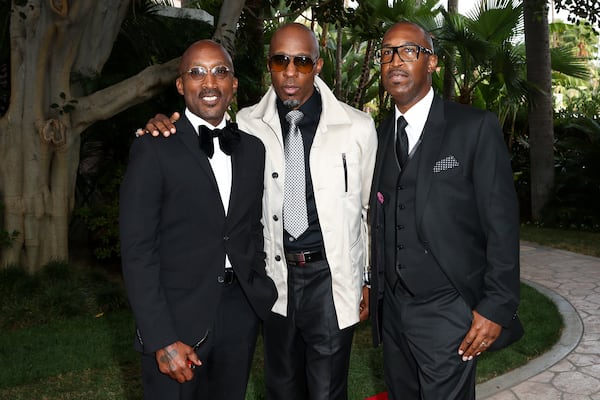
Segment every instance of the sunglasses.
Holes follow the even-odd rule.
[[[269,69],[274,72],[281,72],[285,70],[288,66],[291,60],[293,59],[293,63],[298,72],[305,74],[312,72],[313,68],[316,63],[317,62],[308,56],[290,56],[281,54],[277,54],[270,57],[268,61]]]
[[[194,66],[180,75],[188,74],[192,80],[199,81],[203,81],[207,77],[209,73],[215,78],[219,80],[222,80],[228,77],[231,71],[227,66],[220,65],[212,68],[210,70],[202,66]]]

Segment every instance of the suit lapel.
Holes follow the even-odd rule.
[[[373,191],[376,192],[379,188],[383,166],[385,162],[385,158],[388,147],[394,145],[394,124],[395,120],[393,112],[392,114],[383,120],[378,129],[378,137],[377,158],[375,175],[376,182],[373,182],[373,187],[377,190]]]
[[[208,175],[210,181],[211,181],[218,194],[218,187],[215,176],[209,163],[208,158],[199,146],[198,136],[195,129],[185,115],[176,124],[177,133],[175,138],[179,138],[193,155],[200,165],[202,170]]]
[[[425,203],[427,199],[433,175],[432,168],[440,154],[445,132],[446,122],[444,112],[444,101],[440,98],[436,96],[433,101],[428,118],[423,130],[422,136],[420,160],[419,161],[416,184],[416,206],[416,222],[418,228],[421,222]]]
[[[247,142],[243,136],[245,134],[240,131],[240,140],[238,144],[231,155],[232,169],[232,183],[230,195],[229,207],[227,217],[228,220],[233,221],[238,217],[238,211],[244,213],[247,207],[243,204],[247,204],[248,194],[256,190],[248,186],[248,179],[244,179],[248,174],[248,169],[253,167],[251,160],[253,156],[252,152],[248,150]],[[230,129],[237,129],[239,128],[230,126]]]

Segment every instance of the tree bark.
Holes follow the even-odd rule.
[[[527,79],[539,90],[531,92],[529,110],[529,140],[530,152],[531,210],[533,221],[539,221],[542,216],[542,210],[549,200],[552,193],[554,182],[554,139],[551,64],[549,45],[549,34],[547,14],[548,10],[546,0],[524,0],[524,23],[527,65]]]
[[[374,40],[368,40],[366,46],[360,78],[357,88],[356,94],[351,105],[360,110],[363,110],[364,105],[365,93],[368,87],[368,84],[371,78],[370,73],[370,62],[373,58],[374,48]]]
[[[237,29],[237,24],[240,16],[245,4],[245,0],[224,0],[221,7],[218,21],[215,27],[215,32],[213,36],[214,40],[220,43],[229,51],[232,56],[235,54],[235,33]]]
[[[340,26],[336,26],[336,42],[335,65],[335,83],[334,92],[337,99],[343,99],[342,92],[342,75],[343,65],[342,67],[343,59],[342,51],[343,37],[343,28]]]
[[[448,100],[452,100],[455,95],[455,81],[454,77],[455,61],[455,50],[454,46],[447,49],[447,53],[443,59],[444,64],[443,93],[443,98]],[[447,10],[450,15],[458,13],[458,0],[447,0]]]
[[[263,84],[264,84],[265,60],[264,31],[265,5],[263,0],[246,0],[244,18],[240,24],[238,37],[239,39],[238,45],[245,46],[246,51],[237,54],[235,60],[236,74],[240,80],[239,85],[244,89],[237,92],[237,105],[238,109],[255,104],[258,102],[264,93]],[[247,77],[244,81],[242,77]]]
[[[75,184],[79,158],[81,133],[94,122],[108,118],[159,93],[177,77],[178,58],[161,65],[152,66],[124,81],[87,95],[82,87],[78,86],[78,80],[71,80],[72,75],[91,76],[99,73],[110,55],[113,45],[130,4],[130,0],[70,0],[13,0],[10,14],[11,78],[11,99],[6,113],[0,120],[0,201],[4,204],[3,229],[9,232],[18,231],[18,235],[9,248],[0,249],[0,268],[10,265],[20,265],[33,274],[50,260],[68,260],[68,225],[74,202]],[[236,24],[243,6],[244,0],[225,0],[220,16],[218,28],[223,36],[234,37]]]
[[[13,0],[10,18],[11,72],[11,97],[7,112],[0,120],[0,193],[4,207],[3,228],[9,232],[18,231],[19,235],[9,248],[1,249],[0,266],[21,265],[31,274],[51,260],[66,260],[68,256],[68,221],[73,208],[76,175],[79,159],[81,132],[94,122],[111,116],[158,93],[168,82],[172,83],[176,74],[176,60],[161,66],[151,67],[126,81],[87,96],[80,97],[85,91],[70,79],[73,73],[89,76],[99,72],[109,56],[114,42],[129,5],[129,1],[113,0],[102,1],[82,0],[76,2],[62,1],[30,0],[24,4]]]

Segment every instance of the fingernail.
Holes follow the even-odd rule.
[[[465,355],[464,357],[463,355],[462,360],[464,362],[468,361],[468,359]]]
[[[468,359],[469,361],[473,359],[473,356],[469,356]]]
[[[458,352],[459,355],[463,355],[464,353],[465,352],[461,349],[459,349]]]

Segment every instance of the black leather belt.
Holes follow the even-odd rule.
[[[287,263],[292,265],[299,266],[303,266],[307,263],[320,261],[324,259],[324,252],[320,250],[315,251],[310,251],[290,252],[286,252],[285,255]]]
[[[233,268],[226,268],[223,275],[218,277],[218,281],[223,284],[228,285],[232,284],[235,281],[236,277]]]

